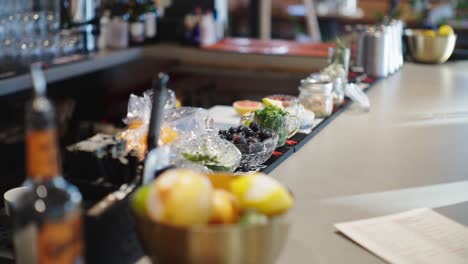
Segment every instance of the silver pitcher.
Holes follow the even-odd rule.
[[[355,66],[362,67],[370,75],[378,77],[385,77],[396,72],[402,67],[403,63],[402,41],[403,25],[402,21],[394,20],[385,25],[363,26],[356,27],[356,49]]]
[[[354,66],[359,67],[364,67],[364,63],[363,59],[365,50],[364,47],[364,37],[366,34],[367,27],[364,25],[356,25],[355,30],[356,36],[355,40],[356,50],[354,64]]]
[[[370,27],[366,32],[363,39],[364,54],[363,55],[363,65],[366,72],[372,76],[381,77],[386,77],[389,73],[389,57],[390,53],[389,44],[389,37],[383,29],[378,29],[374,27]]]

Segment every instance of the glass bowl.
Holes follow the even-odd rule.
[[[240,163],[240,167],[241,171],[245,172],[252,171],[256,171],[266,167],[261,165],[264,163],[272,156],[273,152],[276,148],[277,143],[279,138],[277,134],[273,134],[273,136],[267,139],[262,142],[254,143],[250,145],[235,145],[239,150],[242,154],[241,162]]]
[[[216,133],[205,133],[192,138],[173,147],[175,153],[179,153],[182,157],[188,160],[202,165],[213,171],[228,172],[232,172],[240,165],[241,157],[240,151],[230,142],[220,138]]]

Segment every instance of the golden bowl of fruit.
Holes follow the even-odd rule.
[[[206,175],[184,169],[175,169],[163,173],[152,183],[137,190],[132,199],[132,206],[136,221],[137,231],[146,254],[155,264],[204,264],[208,263],[225,264],[232,263],[255,264],[273,264],[280,254],[287,240],[290,223],[287,215],[294,202],[290,192],[274,179],[266,175],[259,173],[242,176],[236,176],[228,174],[216,174]]]
[[[456,44],[457,36],[449,25],[445,25],[440,27],[438,31],[432,30],[423,30],[409,29],[405,33],[408,39],[408,43],[411,55],[415,61],[423,63],[444,63],[449,59],[453,52]]]

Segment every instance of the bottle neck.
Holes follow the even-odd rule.
[[[26,136],[25,140],[26,146],[26,171],[29,178],[34,181],[48,181],[61,174],[60,161],[57,133],[55,121],[55,111],[51,102],[45,97],[38,96],[34,98],[28,108],[26,116]]]
[[[31,180],[40,182],[49,181],[61,175],[60,161],[57,140],[56,128],[47,128],[45,129],[31,130],[27,131],[26,138],[26,154],[27,174]]]

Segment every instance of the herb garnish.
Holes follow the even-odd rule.
[[[218,157],[209,155],[205,155],[201,153],[197,152],[195,154],[187,153],[181,153],[182,156],[186,159],[193,162],[204,165],[208,168],[213,171],[221,171],[228,172],[229,168],[225,166],[220,165],[220,162],[218,161]]]

